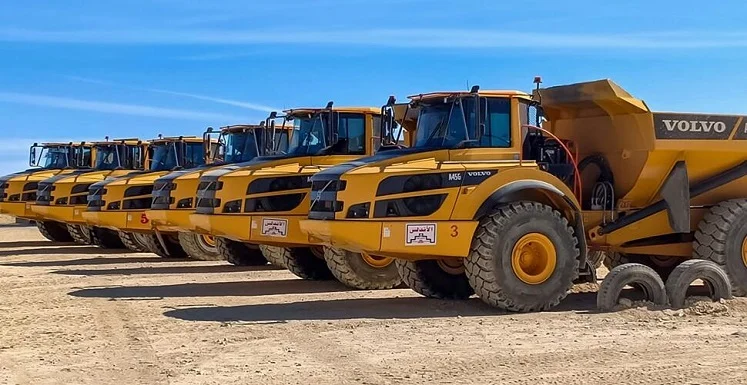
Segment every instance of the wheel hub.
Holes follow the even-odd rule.
[[[747,237],[744,238],[742,245],[742,259],[743,263],[747,268]]]
[[[553,273],[555,269],[557,261],[556,249],[551,240],[543,234],[537,233],[530,233],[521,237],[514,246],[511,261],[512,269],[517,278],[527,284],[536,285],[545,282]]]
[[[208,246],[212,247],[216,247],[216,241],[214,236],[208,235],[201,235],[201,240]]]
[[[459,275],[465,272],[464,264],[462,259],[448,258],[450,259],[441,259],[437,260],[438,266],[445,272],[452,275]]]
[[[373,255],[363,252],[361,255],[364,262],[371,266],[375,268],[383,268],[388,266],[395,261],[393,258],[383,257]]]

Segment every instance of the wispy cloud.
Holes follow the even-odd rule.
[[[164,94],[189,98],[206,101],[248,109],[257,111],[266,112],[278,111],[279,109],[260,104],[229,99],[215,97],[197,94],[154,88],[133,86],[112,82],[75,76],[67,76],[68,79],[81,82],[102,85],[125,88],[149,92]]]
[[[234,121],[246,121],[246,117],[220,114],[216,113],[155,107],[139,105],[84,100],[69,98],[10,92],[0,92],[0,102],[40,106],[56,108],[87,111],[104,113],[172,119],[200,121],[215,121],[219,122]]]
[[[604,48],[659,49],[664,48],[727,48],[747,46],[747,32],[733,32],[727,33],[706,31],[621,33],[613,34],[579,34],[499,31],[494,30],[450,29],[380,29],[335,31],[245,30],[193,29],[69,30],[43,30],[12,28],[0,29],[0,41],[91,44],[125,44],[180,45],[196,44],[211,45],[309,44],[326,45],[355,45],[410,48]]]

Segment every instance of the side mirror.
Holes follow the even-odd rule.
[[[37,165],[36,158],[36,144],[34,144],[34,145],[30,147],[29,164],[29,166],[33,167]]]

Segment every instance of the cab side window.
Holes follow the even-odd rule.
[[[365,139],[365,115],[359,114],[340,114],[338,122],[338,131],[340,134],[340,139],[347,139],[346,154],[364,155],[366,146]]]
[[[485,131],[480,141],[482,146],[504,148],[511,147],[511,138],[510,99],[506,98],[487,98],[487,103],[481,103],[481,107],[486,109],[483,116],[485,120]]]

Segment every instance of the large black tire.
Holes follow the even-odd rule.
[[[664,283],[659,275],[651,268],[645,265],[634,263],[629,263],[614,267],[601,283],[597,296],[597,307],[602,311],[611,311],[618,305],[620,294],[625,286],[631,286],[640,290],[645,295],[645,299],[658,305],[663,306],[668,304],[667,294]]]
[[[126,248],[132,251],[137,252],[150,252],[149,246],[145,244],[140,237],[138,237],[135,233],[119,231],[118,234],[122,242]]]
[[[83,225],[67,224],[66,226],[69,233],[73,239],[75,243],[83,245],[91,245],[92,243],[91,228],[87,226]]]
[[[366,262],[362,254],[351,252],[343,249],[328,247],[324,247],[324,258],[329,269],[334,276],[342,283],[351,288],[366,290],[389,289],[396,287],[402,282],[394,260],[387,258],[372,258],[370,263]],[[373,261],[380,262],[380,266],[374,266]]]
[[[330,280],[335,278],[327,265],[323,255],[323,251],[316,251],[309,247],[299,248],[283,248],[277,247],[276,252],[282,254],[284,264],[289,271],[301,278],[311,280]]]
[[[125,249],[125,246],[122,242],[117,232],[109,229],[98,227],[93,227],[91,230],[91,240],[92,244],[102,248],[109,249]]]
[[[697,259],[691,259],[683,262],[676,267],[670,276],[665,285],[668,297],[673,308],[681,308],[685,306],[685,302],[688,295],[688,290],[693,282],[699,279],[703,281],[709,290],[709,295],[712,300],[727,299],[732,298],[732,287],[728,277],[722,268],[712,261]]]
[[[139,240],[143,244],[146,246],[148,251],[164,258],[176,258],[180,259],[187,258],[187,254],[181,246],[175,236],[166,234],[161,234],[166,247],[162,245],[155,233],[141,234],[143,233],[136,233],[135,235]]]
[[[567,219],[551,207],[537,202],[516,202],[496,208],[492,213],[481,220],[473,238],[470,255],[465,262],[467,276],[471,285],[480,298],[489,305],[511,311],[532,311],[547,310],[559,304],[567,295],[574,282],[579,275],[580,255],[577,238]],[[515,250],[518,246],[539,250],[537,259],[541,262],[531,261],[531,265],[524,267],[525,255]],[[525,273],[524,281],[519,277],[515,269]],[[544,241],[533,241],[531,237]],[[540,250],[543,243],[547,246]],[[541,268],[539,272],[534,270]]]
[[[259,245],[260,250],[265,258],[271,265],[282,268],[287,269],[284,258],[285,253],[285,249],[283,248],[264,245]]]
[[[50,221],[36,221],[36,225],[41,234],[46,238],[51,241],[56,242],[73,242],[74,240],[64,224],[58,222]]]
[[[678,257],[667,257],[631,254],[625,254],[617,252],[607,252],[603,264],[610,270],[623,264],[634,263],[641,264],[649,267],[659,274],[662,280],[666,281],[672,272],[681,262],[686,260],[686,258]]]
[[[721,266],[725,271],[731,282],[734,296],[747,296],[747,257],[745,253],[747,248],[747,199],[736,199],[722,202],[712,207],[699,224],[694,236],[693,251],[695,258],[710,260]]]
[[[262,266],[267,264],[267,261],[258,247],[240,242],[221,237],[216,237],[216,244],[220,254],[221,258],[234,265],[239,266]]]
[[[589,251],[587,254],[587,258],[588,260],[594,268],[597,268],[601,267],[603,263],[606,258],[607,253],[603,251],[597,250],[593,250],[595,251]]]
[[[212,245],[207,241],[203,235],[192,232],[179,232],[178,235],[179,243],[191,259],[207,261],[216,261],[223,260],[223,258],[218,250],[217,243]]]
[[[441,267],[438,260],[430,260],[410,261],[397,259],[395,262],[400,276],[404,283],[408,285],[412,290],[428,298],[448,299],[452,299],[456,300],[469,298],[474,292],[464,271],[458,272],[448,272]]]

